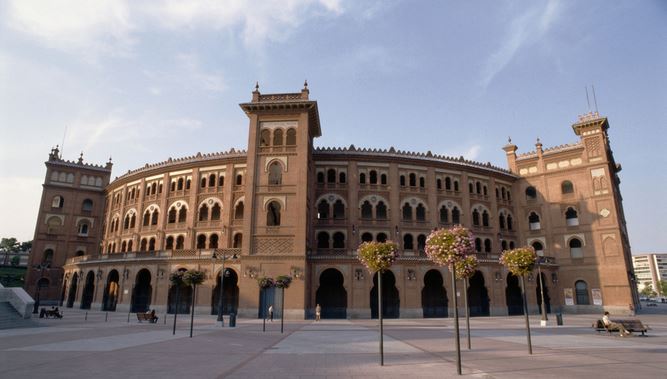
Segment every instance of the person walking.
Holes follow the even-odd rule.
[[[268,312],[268,316],[270,321],[272,322],[273,320],[273,305],[269,305]]]
[[[318,304],[317,303],[315,310],[315,320],[316,322],[320,321],[321,313],[321,306]]]

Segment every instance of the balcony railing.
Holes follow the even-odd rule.
[[[241,248],[228,248],[224,249],[190,249],[168,250],[146,251],[137,251],[121,253],[117,253],[94,255],[88,255],[73,257],[67,260],[66,264],[91,263],[95,262],[116,261],[147,260],[161,259],[162,260],[179,260],[184,258],[188,258],[200,260],[208,260],[212,259],[214,252],[218,257],[222,254],[229,256],[235,255],[240,256],[241,252]]]

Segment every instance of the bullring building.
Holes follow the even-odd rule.
[[[520,154],[510,140],[504,147],[508,168],[427,153],[355,148],[314,148],[313,141],[322,134],[317,102],[310,99],[307,84],[299,93],[261,94],[256,87],[250,102],[239,104],[249,119],[247,150],[195,155],[143,166],[110,181],[112,163],[101,166],[63,159],[56,147],[49,156],[34,239],[30,270],[25,289],[34,297],[38,292],[42,302],[59,302],[68,307],[114,311],[187,312],[192,300],[191,289],[170,287],[169,273],[195,269],[207,273],[195,300],[197,313],[217,314],[220,303],[225,314],[232,312],[242,317],[258,317],[269,304],[280,304],[281,291],[260,291],[257,280],[263,276],[293,275],[294,281],[284,294],[285,317],[310,318],[317,303],[321,305],[324,318],[368,318],[377,316],[377,276],[369,274],[355,256],[360,242],[393,240],[399,244],[400,258],[383,277],[383,314],[387,317],[447,317],[453,313],[448,269],[431,264],[423,252],[427,234],[434,229],[461,224],[473,230],[480,267],[469,283],[468,293],[472,316],[522,314],[522,300],[518,279],[497,262],[504,249],[529,245],[541,256],[539,268],[527,280],[528,311],[536,314],[543,300],[548,311],[581,312],[626,311],[637,299],[618,177],[621,166],[614,161],[608,136],[608,120],[594,112],[581,116],[572,126],[577,142],[545,149],[538,140],[533,151]],[[176,291],[180,291],[181,308],[175,309]]]

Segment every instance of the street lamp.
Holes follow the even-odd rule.
[[[40,271],[40,275],[36,283],[36,293],[34,306],[32,314],[38,314],[38,310],[40,305],[40,296],[41,284],[41,280],[43,277],[44,271],[48,269],[50,265],[47,263],[41,263],[41,264],[33,266],[33,269],[38,270]]]
[[[221,260],[222,258],[222,267],[220,275],[220,292],[218,308],[218,312],[217,321],[221,321],[221,326],[224,327],[223,304],[224,288],[223,283],[224,285],[224,278],[226,273],[225,270],[225,264],[226,256],[223,250]],[[214,261],[218,259],[218,256],[214,250],[212,257]],[[233,254],[231,258],[232,260],[236,260],[238,258],[236,254]]]
[[[544,257],[542,252],[542,255],[538,255],[537,259],[537,263],[539,283],[540,288],[541,306],[541,326],[546,326],[547,320],[548,320],[546,312],[545,304],[544,291],[544,286],[542,278],[541,269],[541,264]]]

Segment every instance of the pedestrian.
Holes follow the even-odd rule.
[[[269,319],[272,323],[273,319],[273,305],[269,305],[268,312]]]
[[[316,322],[320,321],[321,313],[321,306],[318,304],[317,303],[315,310],[315,320]]]
[[[630,331],[629,333],[625,328],[623,324],[611,321],[609,317],[609,312],[605,311],[602,320],[606,328],[611,331],[619,331],[621,337],[624,337],[630,335]]]

